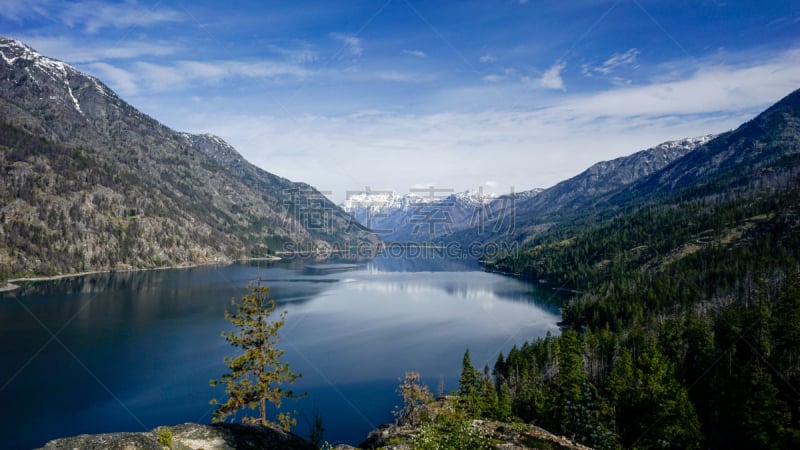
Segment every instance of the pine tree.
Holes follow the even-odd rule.
[[[475,369],[470,360],[469,350],[467,349],[463,357],[462,364],[462,370],[459,382],[459,395],[465,400],[467,412],[476,417],[480,415],[482,407],[480,395],[482,383],[480,373]]]
[[[243,297],[240,302],[233,300],[234,313],[226,311],[225,316],[238,330],[222,334],[230,344],[243,350],[239,356],[224,358],[230,371],[217,380],[211,380],[212,387],[222,383],[229,398],[221,404],[214,398],[211,403],[218,406],[213,418],[214,422],[222,422],[244,408],[259,409],[259,417],[243,417],[242,422],[281,427],[287,432],[297,421],[288,413],[282,412],[277,414],[277,422],[267,419],[267,401],[279,409],[284,398],[296,398],[294,392],[280,387],[285,383],[292,384],[301,376],[290,371],[288,363],[281,361],[284,351],[276,347],[279,341],[278,332],[284,324],[286,311],[282,312],[277,320],[269,320],[277,308],[276,302],[269,298],[269,288],[264,286],[248,286],[249,294]]]
[[[481,409],[483,417],[496,418],[498,411],[498,394],[488,364],[486,364],[484,368],[484,374],[480,381],[480,390],[479,392]]]
[[[509,387],[507,383],[503,382],[500,388],[498,399],[497,416],[498,420],[504,421],[508,419],[512,414],[512,400],[511,393]]]

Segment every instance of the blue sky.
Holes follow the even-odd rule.
[[[668,140],[728,131],[800,86],[800,1],[695,0],[445,1],[393,0],[365,1],[94,1],[4,0],[0,13],[0,34],[22,40],[44,54],[70,63],[102,80],[137,108],[180,131],[217,133],[237,148],[248,160],[275,174],[310,183],[341,202],[348,191],[390,189],[401,194],[423,186],[457,190],[476,189],[501,193],[551,186],[596,162],[624,155]]]

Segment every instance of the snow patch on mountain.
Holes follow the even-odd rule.
[[[42,73],[56,82],[64,86],[63,96],[52,95],[48,98],[70,105],[80,114],[85,115],[71,84],[69,79],[78,77],[90,79],[98,92],[104,95],[109,95],[108,90],[93,77],[81,74],[77,69],[64,62],[44,56],[16,39],[0,38],[0,57],[7,65],[24,70],[28,76],[37,86],[41,86],[40,80],[33,73]]]
[[[431,195],[421,195],[415,192],[401,195],[389,190],[376,191],[370,190],[349,193],[345,201],[340,205],[346,212],[351,213],[359,210],[368,209],[377,213],[383,213],[396,210],[407,210],[422,204],[437,203],[479,205],[487,203],[499,197],[497,193],[486,193],[480,190],[468,190],[447,195],[437,191],[433,190]]]

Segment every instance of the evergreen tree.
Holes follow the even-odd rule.
[[[267,419],[267,402],[272,403],[278,410],[284,398],[296,398],[294,392],[280,387],[285,383],[292,384],[301,376],[290,371],[288,363],[281,361],[284,351],[276,347],[279,341],[278,332],[284,324],[286,311],[282,312],[277,320],[269,320],[277,308],[276,302],[269,298],[269,288],[264,286],[248,286],[249,293],[238,302],[234,298],[232,302],[235,312],[226,311],[225,316],[238,330],[222,334],[231,345],[241,349],[243,353],[235,357],[226,357],[225,361],[230,371],[217,380],[211,380],[211,386],[224,385],[228,399],[223,404],[214,399],[210,403],[218,406],[213,418],[214,422],[222,422],[244,408],[259,409],[259,417],[243,417],[242,422],[281,427],[287,431],[297,422],[289,413],[283,412],[277,413],[277,422]]]
[[[480,374],[473,366],[470,359],[469,349],[467,349],[464,354],[462,361],[462,371],[459,380],[459,394],[465,402],[468,413],[474,416],[480,416],[482,408],[480,395],[482,382]]]
[[[508,384],[504,382],[501,386],[499,392],[498,396],[497,419],[503,421],[508,420],[512,413],[512,399],[510,390]]]
[[[498,395],[496,387],[493,381],[489,366],[486,364],[484,370],[484,375],[480,382],[480,390],[479,394],[481,401],[481,412],[484,417],[493,418],[497,416],[498,404]]]
[[[774,366],[779,372],[781,381],[778,385],[784,397],[790,399],[791,411],[791,423],[793,428],[800,429],[800,368],[800,273],[794,273],[787,278],[786,285],[779,293],[772,318],[771,329],[772,339],[774,346],[772,358]]]

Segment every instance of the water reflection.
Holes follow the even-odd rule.
[[[223,358],[233,351],[219,335],[230,326],[222,316],[231,299],[243,296],[247,284],[260,281],[289,313],[282,335],[286,354],[293,368],[305,375],[297,387],[311,394],[296,407],[307,414],[318,408],[327,423],[328,439],[356,443],[375,425],[390,419],[390,411],[397,402],[394,391],[396,379],[408,370],[420,370],[432,387],[441,379],[454,390],[464,349],[469,347],[475,364],[493,363],[497,353],[549,331],[557,333],[557,302],[538,302],[545,293],[528,284],[494,274],[473,271],[468,262],[407,261],[385,258],[370,263],[325,270],[308,269],[309,262],[297,261],[128,273],[100,274],[32,284],[0,298],[0,340],[5,344],[0,366],[0,402],[8,407],[0,409],[0,439],[7,448],[31,448],[58,436],[109,431],[135,430],[188,421],[210,421],[209,399],[222,394],[209,389],[207,381],[225,372]]]

